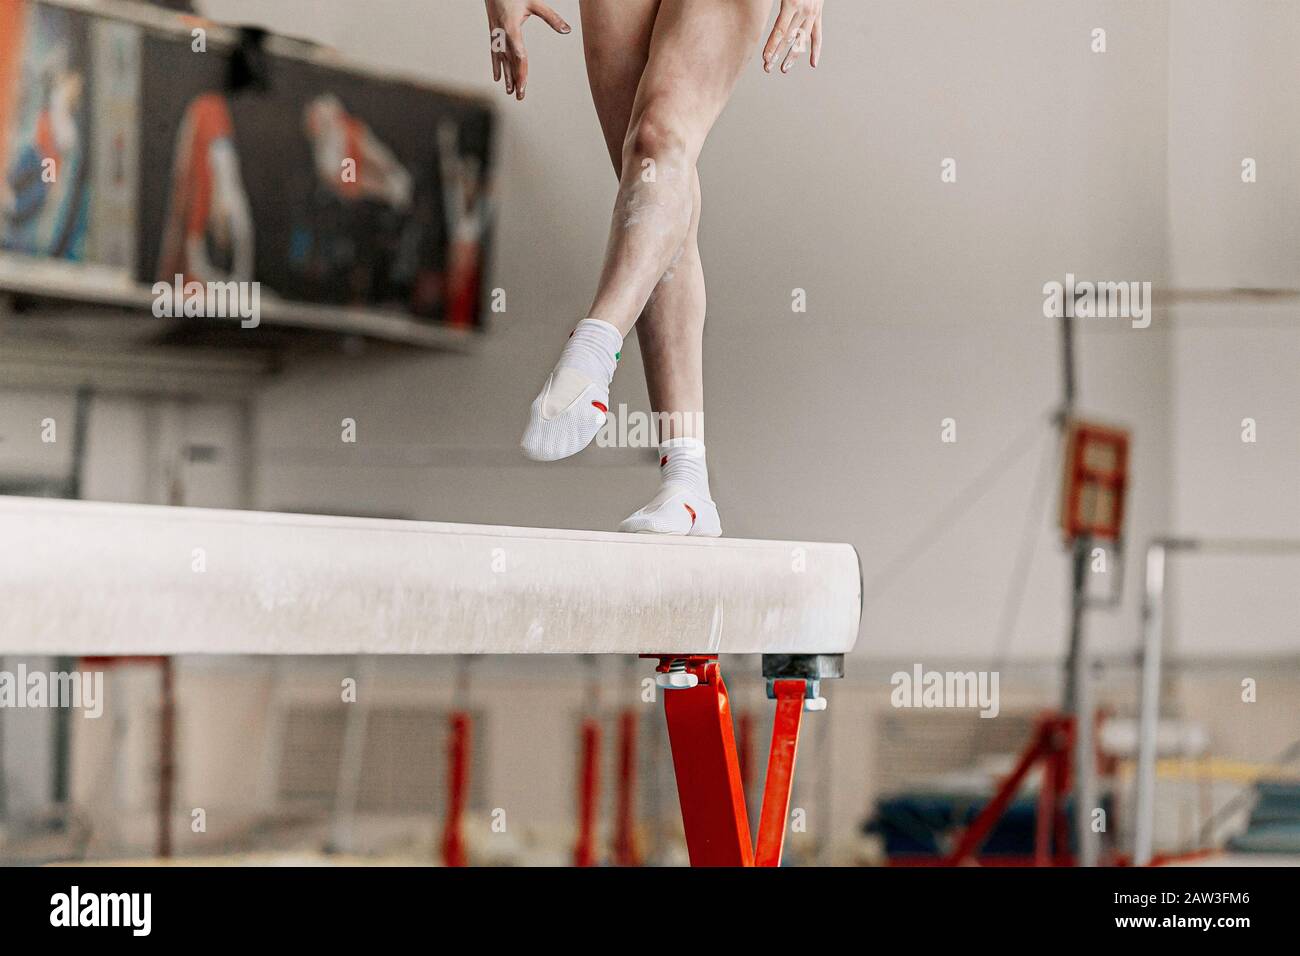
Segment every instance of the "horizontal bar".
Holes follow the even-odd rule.
[[[1148,547],[1159,546],[1171,551],[1197,552],[1213,554],[1244,554],[1281,555],[1300,554],[1300,539],[1280,538],[1231,538],[1170,536],[1153,539]]]
[[[836,654],[852,650],[858,631],[862,585],[857,554],[849,544],[691,538],[0,497],[0,654],[306,654],[729,653]]]

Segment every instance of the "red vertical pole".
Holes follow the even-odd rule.
[[[1059,749],[1056,754],[1056,862],[1060,865],[1073,865],[1073,857],[1070,851],[1070,830],[1067,810],[1071,787],[1071,759],[1073,751],[1073,718],[1066,717],[1061,720]]]
[[[806,688],[805,681],[801,679],[777,680],[773,683],[773,693],[776,699],[776,709],[754,861],[757,866],[779,866],[783,849],[796,755]]]
[[[600,726],[596,718],[586,717],[582,725],[582,749],[579,784],[579,830],[574,852],[574,867],[589,867],[595,864],[596,825],[599,771]]]
[[[627,708],[620,714],[619,731],[619,765],[615,835],[613,848],[615,864],[621,866],[639,866],[640,862],[635,833],[635,801],[637,734],[637,711]]]
[[[172,854],[171,830],[175,772],[175,703],[173,659],[165,656],[157,659],[160,669],[159,763],[157,825],[157,856],[163,859],[170,858]]]
[[[462,711],[454,711],[450,716],[448,794],[442,841],[442,853],[444,865],[450,867],[462,867],[467,865],[467,855],[463,839],[462,826],[463,815],[467,799],[471,724],[470,714]]]
[[[1036,812],[1035,823],[1034,865],[1040,867],[1054,865],[1053,838],[1057,816],[1056,798],[1059,790],[1059,755],[1053,752],[1043,761],[1042,774]]]
[[[728,695],[716,659],[687,658],[687,670],[698,678],[697,686],[669,689],[664,692],[664,706],[689,857],[692,866],[750,866],[754,862]]]

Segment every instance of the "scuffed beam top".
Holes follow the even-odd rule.
[[[858,635],[861,586],[858,558],[851,545],[733,539],[682,539],[623,534],[0,497],[0,654],[230,654],[803,653],[841,653],[851,650]]]

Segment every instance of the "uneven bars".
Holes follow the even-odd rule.
[[[387,654],[646,653],[838,654],[852,650],[857,637],[861,606],[861,575],[856,551],[849,544],[692,538],[0,497],[0,654]]]
[[[1263,556],[1300,555],[1300,539],[1203,538],[1193,537],[1164,537],[1151,540],[1147,548],[1144,574],[1139,729],[1133,862],[1139,866],[1148,865],[1153,857],[1154,823],[1155,768],[1163,643],[1163,627],[1167,556],[1176,552],[1211,554],[1255,554]]]

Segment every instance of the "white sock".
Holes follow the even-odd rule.
[[[583,319],[572,332],[554,369],[531,406],[529,421],[520,444],[528,458],[541,461],[553,461],[576,454],[588,445],[605,422],[609,401],[609,388],[621,350],[623,338],[616,326],[602,320]]]
[[[619,531],[717,537],[722,534],[717,507],[710,495],[704,443],[694,438],[668,439],[660,444],[661,487],[652,500],[621,523]]]

